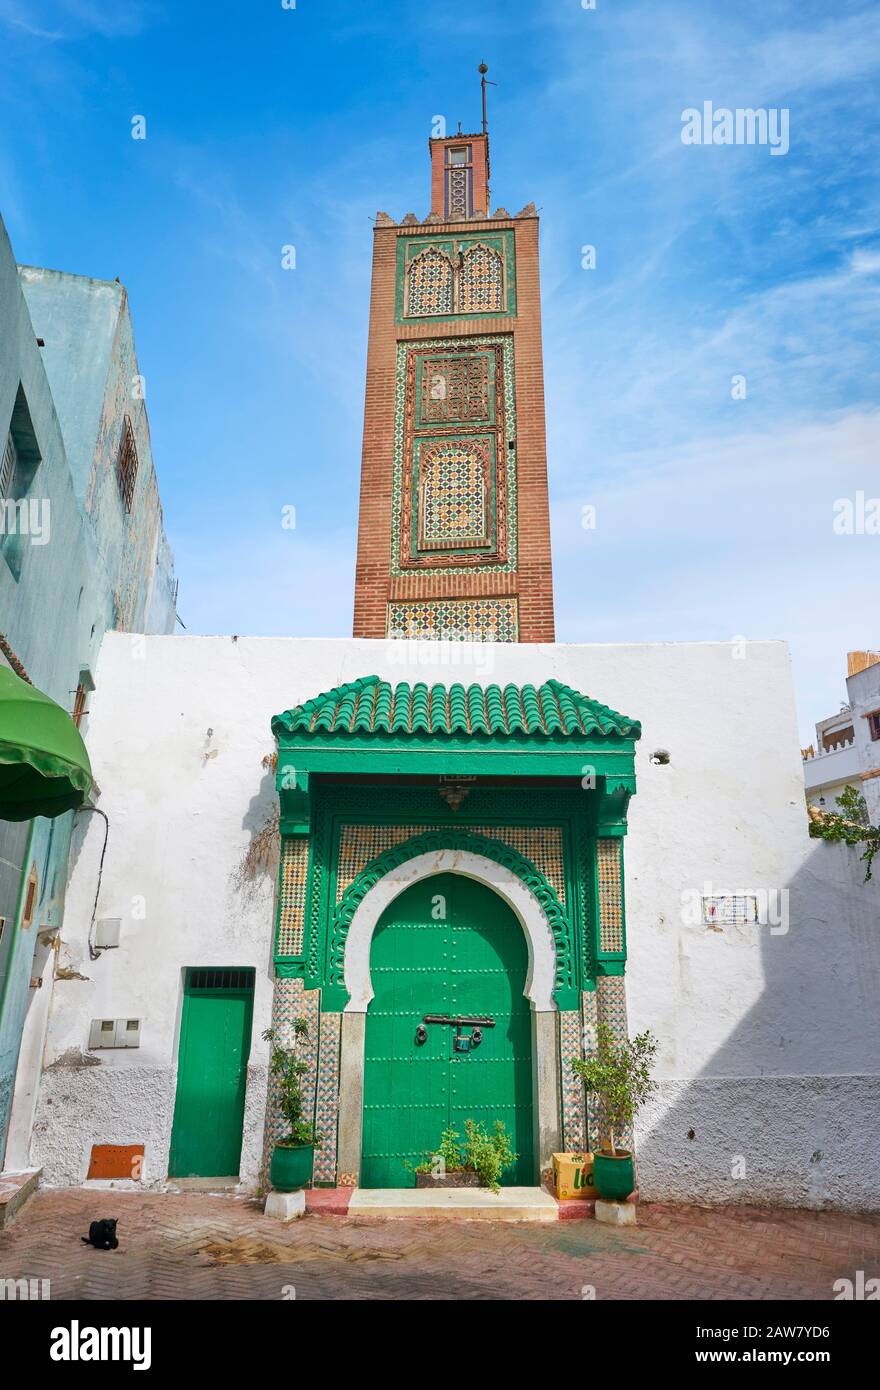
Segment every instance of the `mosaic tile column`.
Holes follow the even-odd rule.
[[[278,925],[276,952],[277,956],[298,959],[302,957],[304,942],[304,922],[309,853],[309,839],[303,836],[285,836],[282,843],[281,870],[279,884]]]
[[[598,1038],[598,990],[582,992],[582,1054],[586,1060],[596,1053]],[[589,1092],[586,1096],[586,1114],[585,1118],[586,1138],[586,1145],[591,1151],[601,1147],[607,1140],[601,1109],[594,1092]]]
[[[340,1012],[326,1013],[321,1015],[315,1118],[316,1128],[322,1137],[320,1147],[316,1148],[313,1180],[316,1185],[336,1185],[341,1028],[342,1016]]]
[[[623,976],[608,976],[597,979],[598,1013],[598,1020],[611,1028],[615,1043],[620,1043],[628,1039],[628,1031],[625,988],[625,980]]]
[[[598,978],[596,991],[597,1007],[597,1021],[606,1024],[611,1030],[615,1044],[620,1044],[628,1039],[628,1027],[625,988],[625,978],[621,976],[608,976]],[[632,1147],[632,1131],[628,1129],[617,1138],[624,1147]],[[602,1141],[607,1143],[607,1129],[602,1134]],[[604,1128],[602,1118],[600,1114],[598,1118],[600,1129]]]
[[[582,1152],[586,1146],[583,1084],[572,1068],[572,1060],[582,1057],[581,1028],[580,1014],[577,1010],[567,1010],[559,1012],[563,1138],[563,1147],[566,1152]]]
[[[306,991],[302,978],[276,978],[273,997],[272,1027],[278,1030],[280,1040],[286,1045],[292,1045],[294,1038],[293,1026],[295,1018],[304,1017],[308,1025],[308,1036],[297,1041],[298,1055],[309,1067],[302,1077],[302,1093],[304,1100],[304,1114],[308,1117],[314,1113],[316,1091],[320,1001],[320,990]],[[274,1145],[284,1134],[285,1128],[279,1107],[279,1090],[275,1078],[270,1074],[269,1080],[261,1175],[262,1187],[268,1186],[268,1171]]]
[[[602,836],[596,841],[596,873],[598,904],[598,955],[600,961],[612,962],[603,968],[622,969],[626,951],[623,891],[623,838],[619,834]],[[628,1039],[624,974],[599,974],[596,983],[596,991],[582,994],[584,1038],[587,1056],[596,1047],[598,1039],[597,1030],[600,1023],[608,1025],[616,1045]],[[602,1106],[592,1094],[587,1101],[589,1142],[594,1149],[608,1144],[608,1130]],[[622,1142],[627,1143],[629,1136],[621,1136]]]

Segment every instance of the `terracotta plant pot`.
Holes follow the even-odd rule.
[[[480,1186],[479,1176],[476,1172],[461,1169],[448,1172],[443,1176],[435,1178],[431,1173],[417,1172],[415,1176],[415,1188],[451,1188],[476,1187]]]
[[[594,1157],[593,1180],[597,1196],[605,1200],[614,1201],[624,1201],[634,1190],[634,1173],[632,1153],[625,1150],[618,1150],[615,1158],[610,1151],[596,1152]]]
[[[294,1191],[303,1187],[312,1180],[314,1145],[296,1147],[276,1145],[274,1149],[270,1167],[270,1180],[274,1189],[283,1192]]]

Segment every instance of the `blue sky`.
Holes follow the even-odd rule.
[[[544,345],[558,639],[607,642],[784,637],[791,643],[802,737],[843,699],[846,649],[880,645],[876,619],[879,536],[834,533],[835,499],[880,495],[879,214],[876,96],[880,48],[880,7],[855,0],[667,0],[601,0],[589,11],[577,0],[421,0],[263,0],[191,5],[163,0],[0,0],[0,204],[19,260],[125,282],[130,295],[166,522],[178,562],[181,613],[189,631],[343,636],[350,632],[373,214],[429,211],[427,140],[435,114],[473,129],[479,121],[478,61],[490,63],[493,203],[515,211],[533,199],[541,209]],[[681,112],[708,99],[717,107],[788,108],[791,148],[683,146]],[[132,116],[146,116],[147,140],[131,140]],[[297,530],[281,529],[283,506],[297,507]],[[746,399],[731,399],[733,375],[746,376]],[[296,245],[297,269],[281,268],[285,244]],[[582,269],[582,246],[596,246],[596,269]],[[584,505],[598,509],[595,531],[581,526]]]

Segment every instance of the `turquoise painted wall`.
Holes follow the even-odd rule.
[[[126,292],[120,284],[16,265],[6,232],[0,220],[0,445],[4,444],[22,391],[41,458],[27,493],[49,517],[48,542],[32,545],[32,538],[0,539],[0,628],[35,684],[70,710],[82,669],[95,672],[101,640],[108,629],[171,634],[175,624],[173,559],[165,535]],[[27,828],[0,821],[0,917],[6,917],[0,950],[0,1144],[5,1140],[22,1030],[31,994],[30,980],[52,966],[48,942],[62,922],[73,814],[52,822],[38,819],[28,848]],[[130,416],[140,462],[131,512],[125,513],[114,472],[126,413]],[[39,878],[38,908],[33,927],[20,932],[16,918],[22,879],[35,864]]]

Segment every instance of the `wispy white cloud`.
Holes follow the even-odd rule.
[[[857,250],[851,255],[850,268],[854,275],[862,276],[880,273],[880,251]]]
[[[877,640],[874,575],[880,562],[880,536],[838,534],[833,527],[837,498],[880,494],[876,459],[880,450],[880,410],[844,412],[812,423],[780,423],[757,431],[696,439],[676,448],[660,447],[609,459],[607,475],[579,493],[560,493],[552,510],[558,632],[565,640],[724,640],[741,634],[753,638],[786,638],[792,645],[802,735],[842,697],[845,651]],[[596,507],[596,529],[581,526],[584,502]]]
[[[160,13],[158,6],[145,0],[128,0],[123,4],[108,0],[50,0],[39,7],[40,12],[24,0],[0,0],[0,22],[33,38],[53,42],[76,39],[96,34],[108,38],[132,37],[142,32]],[[46,26],[47,11],[53,27]]]
[[[828,85],[836,86],[872,74],[880,65],[880,15],[874,6],[860,6],[854,13],[830,14],[824,21],[807,26],[783,25],[768,35],[756,37],[745,55],[757,78],[765,87],[773,83],[786,93],[802,91],[815,92],[817,88]]]

